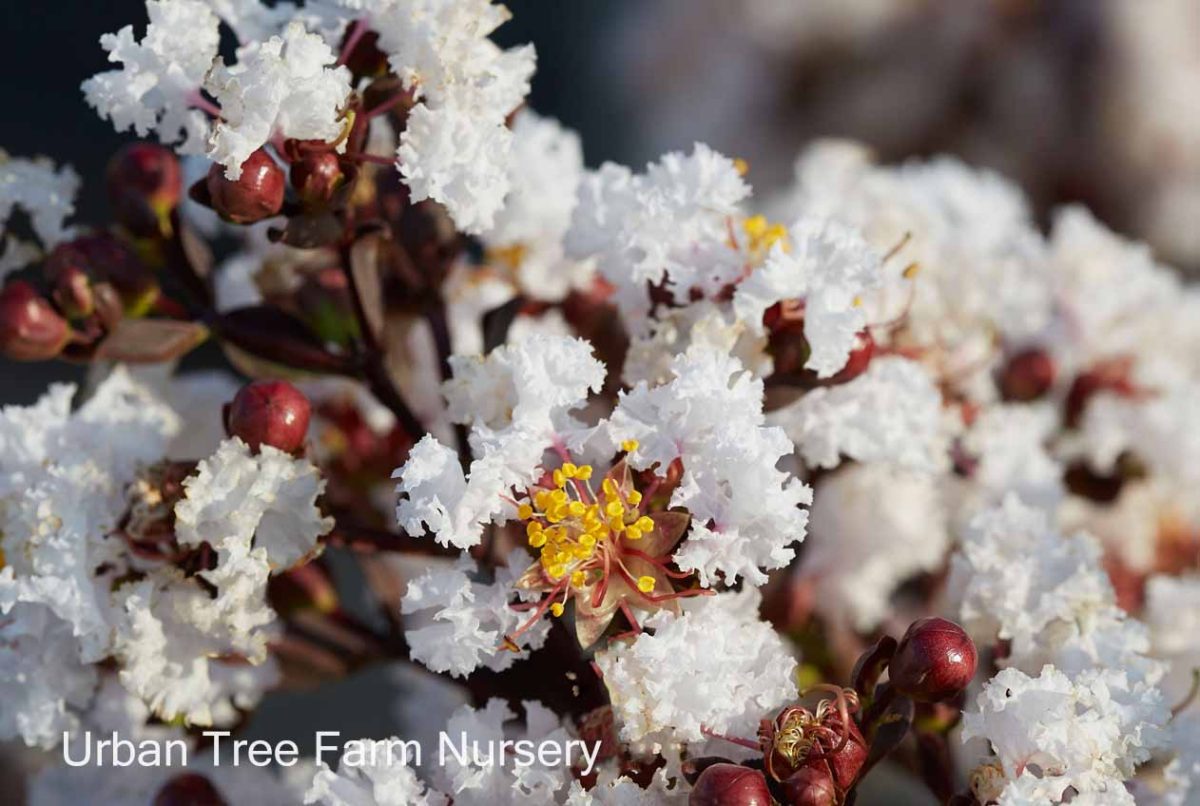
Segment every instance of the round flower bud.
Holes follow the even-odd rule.
[[[58,307],[64,314],[73,319],[79,319],[89,316],[95,308],[95,300],[90,279],[85,271],[75,266],[70,266],[58,274],[52,293],[53,298]]]
[[[297,453],[304,445],[310,417],[310,404],[306,397],[292,385],[284,381],[258,381],[245,385],[236,395],[226,412],[226,426],[229,433],[243,440],[253,450],[258,451],[262,445],[269,445],[289,453]]]
[[[12,359],[24,361],[46,360],[59,354],[68,341],[70,333],[68,323],[53,308],[48,300],[40,295],[27,281],[14,281],[7,284],[0,293],[0,352]]]
[[[1009,358],[1000,373],[998,384],[1004,398],[1011,401],[1026,402],[1036,400],[1049,392],[1055,381],[1057,373],[1056,366],[1051,356],[1044,349],[1033,348],[1018,353]]]
[[[242,166],[241,176],[236,181],[225,178],[223,165],[215,164],[210,168],[206,181],[209,202],[214,210],[225,220],[239,224],[251,224],[277,214],[283,203],[286,179],[282,170],[265,150],[259,148],[249,156]]]
[[[290,180],[302,203],[308,206],[318,206],[329,202],[343,181],[344,177],[337,155],[330,151],[305,151],[290,166]]]
[[[689,806],[769,806],[773,803],[766,779],[762,772],[743,766],[727,763],[720,763],[707,767],[697,779],[689,796]]]
[[[109,232],[101,231],[82,236],[58,245],[51,253],[44,264],[43,271],[48,281],[57,289],[77,281],[74,276],[81,272],[94,282],[107,282],[116,290],[125,309],[135,315],[142,313],[158,298],[158,281],[153,271],[144,264],[127,244]]]
[[[212,783],[203,775],[189,772],[177,775],[167,781],[158,792],[153,801],[153,806],[227,806],[227,802]]]
[[[151,236],[163,232],[163,223],[179,202],[182,191],[182,173],[178,159],[169,149],[157,144],[141,142],[126,146],[115,154],[108,164],[106,180],[108,195],[116,220],[136,236]]]
[[[947,699],[965,689],[974,676],[977,662],[977,653],[974,643],[960,626],[948,620],[936,617],[929,617],[914,622],[903,636],[889,665],[889,679],[898,691],[916,700],[929,702]]]
[[[799,769],[784,782],[785,803],[789,806],[835,806],[839,801],[838,793],[831,774],[825,765],[811,764]]]

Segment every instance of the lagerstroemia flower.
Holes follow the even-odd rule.
[[[300,22],[291,22],[280,36],[239,48],[237,64],[228,67],[218,59],[204,85],[221,106],[221,119],[215,126],[210,139],[209,157],[226,166],[225,176],[233,181],[240,177],[242,163],[274,134],[297,139],[334,140],[341,131],[340,111],[350,91],[350,72],[345,66],[333,67],[336,55],[320,36],[307,32]]]
[[[804,298],[804,330],[812,351],[805,365],[822,377],[831,376],[844,367],[859,333],[867,323],[863,305],[863,295],[883,282],[878,256],[857,231],[836,223],[800,220],[791,227],[786,242],[776,243],[763,265],[737,286],[733,303],[739,317],[761,333],[763,312],[773,304],[790,299]]]
[[[79,177],[70,166],[55,167],[49,160],[9,157],[0,152],[0,231],[4,230],[14,209],[20,209],[30,217],[32,226],[44,248],[50,249],[70,233],[64,222],[73,214],[75,198],[80,182]],[[9,235],[3,259],[8,269],[21,266],[12,253],[16,243],[15,237]]]
[[[589,390],[598,391],[603,379],[603,365],[592,356],[590,345],[579,339],[536,336],[519,345],[501,347],[484,358],[455,357],[454,377],[444,386],[452,419],[471,425],[471,444],[476,457],[465,475],[454,451],[428,435],[414,447],[406,464],[395,472],[401,497],[396,515],[403,528],[416,533],[427,527],[441,544],[467,548],[478,543],[485,523],[511,517],[514,508],[503,500],[514,487],[522,489],[532,484],[544,453],[556,443],[579,442],[584,434],[569,412],[585,403]]]
[[[149,21],[144,38],[140,42],[135,40],[132,26],[127,25],[114,34],[105,34],[100,43],[109,54],[109,60],[123,65],[120,69],[97,74],[82,84],[85,97],[101,116],[110,119],[118,132],[133,128],[141,137],[155,130],[163,143],[172,144],[182,141],[181,149],[186,153],[201,153],[208,133],[208,123],[203,113],[194,107],[194,101],[217,55],[219,43],[219,20],[206,3],[196,0],[147,0],[146,8]]]
[[[751,377],[732,357],[699,344],[674,360],[672,381],[653,388],[643,382],[621,396],[607,427],[614,441],[634,440],[638,446],[629,454],[629,466],[665,476],[673,462],[682,462],[682,480],[670,499],[671,506],[685,508],[692,515],[692,531],[673,558],[684,571],[696,571],[705,587],[722,575],[729,583],[741,577],[754,586],[766,582],[765,570],[783,567],[795,556],[791,545],[803,539],[808,515],[801,507],[811,503],[812,489],[775,466],[793,448],[780,428],[768,426],[762,413],[762,381]]]
[[[750,591],[694,599],[680,616],[663,613],[648,621],[654,633],[641,635],[628,644],[615,643],[597,656],[620,726],[621,737],[638,747],[649,748],[680,743],[698,745],[706,740],[705,730],[726,735],[752,735],[763,715],[797,697],[794,673],[797,664],[773,629],[757,619],[758,593]]]

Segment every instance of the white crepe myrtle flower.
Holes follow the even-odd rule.
[[[630,778],[619,774],[619,770],[612,766],[603,767],[594,786],[587,790],[577,781],[572,784],[564,806],[687,806],[690,789],[684,782],[681,776],[673,776],[668,773],[669,763],[667,767],[660,768],[654,774],[648,786],[643,787]]]
[[[181,544],[198,546],[205,541],[219,552],[247,551],[251,544],[264,550],[273,570],[283,570],[299,562],[315,549],[318,538],[332,528],[332,519],[322,516],[315,502],[325,486],[315,467],[305,459],[298,459],[269,445],[262,446],[258,454],[252,454],[245,443],[235,437],[222,442],[214,454],[198,464],[196,473],[184,480],[185,496],[175,507],[177,538]]]
[[[959,613],[964,627],[978,642],[1010,641],[1010,654],[1005,662],[1032,674],[1047,662],[1071,673],[1093,667],[1125,668],[1133,680],[1156,682],[1162,677],[1162,665],[1146,657],[1150,644],[1144,626],[1131,619],[1117,606],[1111,584],[1101,564],[1101,546],[1089,535],[1062,536],[1051,526],[1044,511],[1026,506],[1012,494],[1000,505],[975,516],[963,536],[959,552],[953,557],[950,587],[959,602]]]
[[[11,590],[11,567],[0,571],[0,700],[0,739],[20,738],[28,745],[49,749],[60,742],[63,732],[78,728],[80,712],[87,708],[96,686],[97,676],[95,667],[81,663],[77,640],[72,633],[71,625],[40,603],[10,602],[8,596]]]
[[[206,4],[198,0],[146,0],[149,21],[144,38],[140,42],[135,40],[132,26],[127,25],[114,34],[105,34],[100,40],[111,61],[123,65],[120,69],[100,73],[82,83],[85,99],[102,117],[110,120],[118,132],[132,128],[142,138],[154,130],[164,144],[182,143],[179,150],[184,153],[202,152],[209,128],[205,115],[194,107],[199,91],[217,56],[219,43],[219,20]]]
[[[596,656],[619,724],[621,740],[655,752],[661,747],[680,744],[698,744],[708,741],[703,729],[730,736],[753,736],[761,719],[798,696],[795,680],[796,661],[772,627],[758,618],[759,593],[749,590],[687,600],[679,617],[664,611],[646,620],[646,626],[654,631],[640,634],[631,643],[614,642]]]
[[[75,211],[75,200],[81,182],[74,169],[67,165],[58,168],[50,161],[44,158],[30,159],[10,157],[0,150],[0,232],[5,230],[14,209],[19,209],[26,214],[43,248],[50,249],[71,234],[65,222]],[[18,260],[12,249],[22,249],[22,242],[9,235],[3,260],[14,269],[30,261]]]
[[[534,482],[545,451],[555,445],[579,445],[589,432],[568,413],[586,402],[589,391],[599,391],[604,380],[604,365],[592,356],[591,346],[581,339],[536,335],[518,344],[498,348],[485,357],[454,356],[450,361],[455,376],[444,385],[450,419],[471,425],[470,443],[476,457],[465,475],[454,451],[427,435],[411,450],[407,462],[392,475],[399,478],[397,518],[403,528],[417,534],[427,527],[441,544],[466,549],[478,543],[485,523],[504,521],[516,510],[503,499],[514,488],[523,489]]]
[[[508,9],[489,0],[418,0],[414,2],[384,2],[363,4],[372,29],[379,33],[379,47],[388,54],[390,66],[420,103],[411,112],[397,152],[397,165],[416,202],[430,197],[444,205],[460,229],[476,235],[490,228],[508,193],[512,135],[505,121],[527,96],[535,61],[532,45],[504,50],[489,39],[490,34],[510,17]]]
[[[371,748],[364,751],[365,763],[352,765],[343,763],[336,773],[322,761],[304,797],[304,803],[320,806],[443,806],[449,802],[444,794],[428,788],[413,769],[407,765],[404,755],[404,740],[394,737],[380,740],[360,739],[354,743]]]
[[[515,281],[523,293],[537,299],[560,301],[572,288],[583,284],[591,275],[588,262],[568,260],[565,255],[562,240],[569,227],[576,202],[576,190],[583,173],[583,154],[579,136],[553,120],[524,109],[516,115],[512,126],[513,152],[508,172],[510,190],[492,228],[481,236],[492,262],[513,272]]]
[[[536,759],[530,765],[516,765],[511,754],[505,759],[489,755],[488,747],[494,748],[502,740],[547,742],[562,746],[572,738],[560,717],[536,701],[523,701],[524,726],[512,724],[517,715],[504,700],[492,698],[480,709],[463,706],[455,711],[445,727],[445,734],[453,741],[466,737],[468,742],[477,742],[483,748],[478,756],[471,755],[469,747],[466,763],[453,753],[447,753],[446,764],[435,769],[429,777],[437,789],[448,794],[456,806],[520,806],[531,803],[556,803],[572,779],[571,768],[564,764],[549,766]]]
[[[1190,806],[1200,794],[1200,717],[1194,711],[1175,716],[1170,723],[1171,743],[1175,756],[1166,767],[1163,773],[1166,789],[1160,801],[1166,806]]]
[[[948,466],[948,432],[944,421],[941,394],[933,379],[919,363],[901,357],[885,356],[874,359],[863,374],[848,383],[816,389],[771,415],[771,421],[782,427],[796,444],[799,455],[813,467],[829,468],[837,466],[844,457],[863,462],[887,463],[917,471],[938,473]]]
[[[943,563],[949,541],[946,507],[933,477],[880,464],[852,464],[821,480],[814,493],[805,552],[797,574],[815,583],[817,608],[823,613],[844,622],[866,634],[880,624],[891,611],[890,597],[900,584],[919,573],[934,570]]]
[[[528,565],[529,557],[519,548],[509,557],[508,566],[497,570],[495,581],[488,583],[475,581],[478,570],[474,561],[464,555],[452,568],[433,568],[410,582],[401,603],[401,613],[408,616],[421,614],[425,617],[408,623],[420,625],[407,629],[405,633],[413,658],[436,672],[465,677],[481,665],[499,672],[529,655],[529,651],[541,647],[549,631],[550,623],[544,619],[520,635],[520,653],[503,648],[506,637],[520,626],[527,616],[508,606],[514,592],[513,584]]]
[[[775,465],[794,448],[780,429],[768,426],[762,413],[763,385],[729,355],[698,343],[672,363],[672,381],[652,388],[643,382],[621,395],[606,428],[614,443],[637,442],[628,458],[631,468],[652,469],[662,477],[676,459],[682,462],[683,476],[671,499],[671,506],[685,508],[692,514],[692,531],[673,557],[682,570],[699,572],[702,586],[711,586],[719,575],[731,583],[739,577],[756,586],[766,582],[766,570],[785,567],[796,554],[790,546],[804,538],[807,514],[801,507],[811,502],[812,489]]]
[[[867,320],[863,305],[863,295],[881,285],[883,279],[879,255],[857,231],[835,222],[801,219],[790,227],[786,246],[781,242],[774,245],[766,260],[738,285],[732,302],[739,317],[759,333],[763,332],[762,316],[766,309],[781,301],[804,299],[804,330],[811,352],[805,366],[823,377],[830,377],[843,368]]]
[[[1147,580],[1145,590],[1145,605],[1142,616],[1148,627],[1153,655],[1167,662],[1169,666],[1168,675],[1161,685],[1169,701],[1180,702],[1186,698],[1192,682],[1194,669],[1200,668],[1200,649],[1194,640],[1200,627],[1200,575],[1193,573],[1178,577],[1157,574]]]
[[[1123,782],[1133,776],[1136,766],[1150,758],[1151,753],[1164,745],[1169,712],[1156,689],[1141,683],[1131,683],[1123,672],[1115,670],[1094,670],[1072,679],[1052,666],[1045,666],[1035,678],[1017,669],[1004,669],[985,684],[974,709],[964,714],[964,740],[976,737],[988,739],[1003,777],[987,781],[988,789],[976,794],[984,800],[998,797],[1000,788],[1031,774],[1038,782],[1024,781],[1018,785],[1025,790],[1033,789],[1039,797],[1056,803],[1070,786],[1082,793],[1116,793],[1124,789]]]
[[[219,58],[204,85],[220,104],[221,116],[210,137],[209,157],[226,167],[225,176],[232,180],[239,179],[243,162],[275,134],[288,138],[322,140],[334,140],[342,131],[341,110],[350,91],[350,71],[344,66],[334,66],[337,56],[320,36],[307,32],[302,24],[294,21],[282,33],[264,42],[254,42],[239,49],[236,64],[228,68]]]
[[[698,142],[690,154],[670,152],[636,176],[626,167],[608,163],[584,177],[565,243],[568,255],[577,259],[596,257],[598,271],[616,288],[615,300],[634,335],[645,331],[650,305],[647,284],[665,283],[678,302],[687,302],[692,287],[714,292],[740,277],[745,257],[729,241],[728,219],[751,193],[733,161]]]
[[[94,662],[107,654],[110,629],[107,619],[110,586],[127,565],[117,540],[106,540],[126,510],[126,488],[144,464],[157,460],[180,425],[175,414],[120,367],[98,386],[93,396],[72,414],[70,405],[74,387],[57,384],[32,407],[6,406],[0,414],[0,543],[11,573],[5,608],[18,601],[44,604],[73,628],[84,662]]]

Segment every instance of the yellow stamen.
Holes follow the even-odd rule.
[[[625,532],[627,539],[632,540],[640,540],[643,536],[643,530],[638,527],[636,523],[628,526]]]
[[[579,466],[576,472],[576,478],[586,481],[591,478],[593,471],[592,466],[588,465]]]
[[[518,506],[517,513],[519,519],[523,520],[527,520],[533,516],[533,508],[528,504],[522,504]]]
[[[654,521],[648,516],[642,516],[634,523],[643,533],[652,531],[655,527]]]
[[[746,176],[749,169],[749,163],[744,159],[739,157],[733,160],[733,165],[739,176]]]
[[[652,592],[655,586],[655,581],[653,577],[644,575],[639,577],[637,581],[637,586],[640,592],[647,593]]]
[[[628,496],[628,500],[631,505],[636,506],[641,502],[643,497],[641,492],[636,490],[632,490]]]
[[[554,617],[561,617],[564,611],[564,607],[562,603],[556,602],[550,606],[550,611]]]
[[[581,571],[577,571],[571,574],[571,585],[575,587],[580,587],[584,585],[585,581],[585,574]]]
[[[623,440],[621,444],[621,448],[624,452],[629,453],[637,450],[639,446],[638,440],[634,439]]]

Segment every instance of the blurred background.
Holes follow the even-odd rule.
[[[751,163],[751,178],[760,196],[788,182],[797,150],[813,138],[835,136],[862,140],[888,162],[948,152],[1008,175],[1025,189],[1040,216],[1064,201],[1082,201],[1118,231],[1150,241],[1159,258],[1193,274],[1200,269],[1200,3],[1195,0],[575,0],[509,0],[515,18],[498,33],[503,44],[534,42],[540,61],[531,96],[534,107],[581,132],[589,165],[612,159],[636,165],[698,140]],[[16,155],[46,154],[72,163],[84,180],[76,221],[104,222],[103,165],[125,138],[83,104],[78,83],[106,66],[97,38],[130,22],[140,34],[146,17],[141,0],[104,0],[57,9],[54,13],[16,2],[0,3],[0,25],[7,34],[0,96],[5,112],[0,146]],[[30,402],[52,377],[70,376],[69,367],[2,364],[4,402]]]

